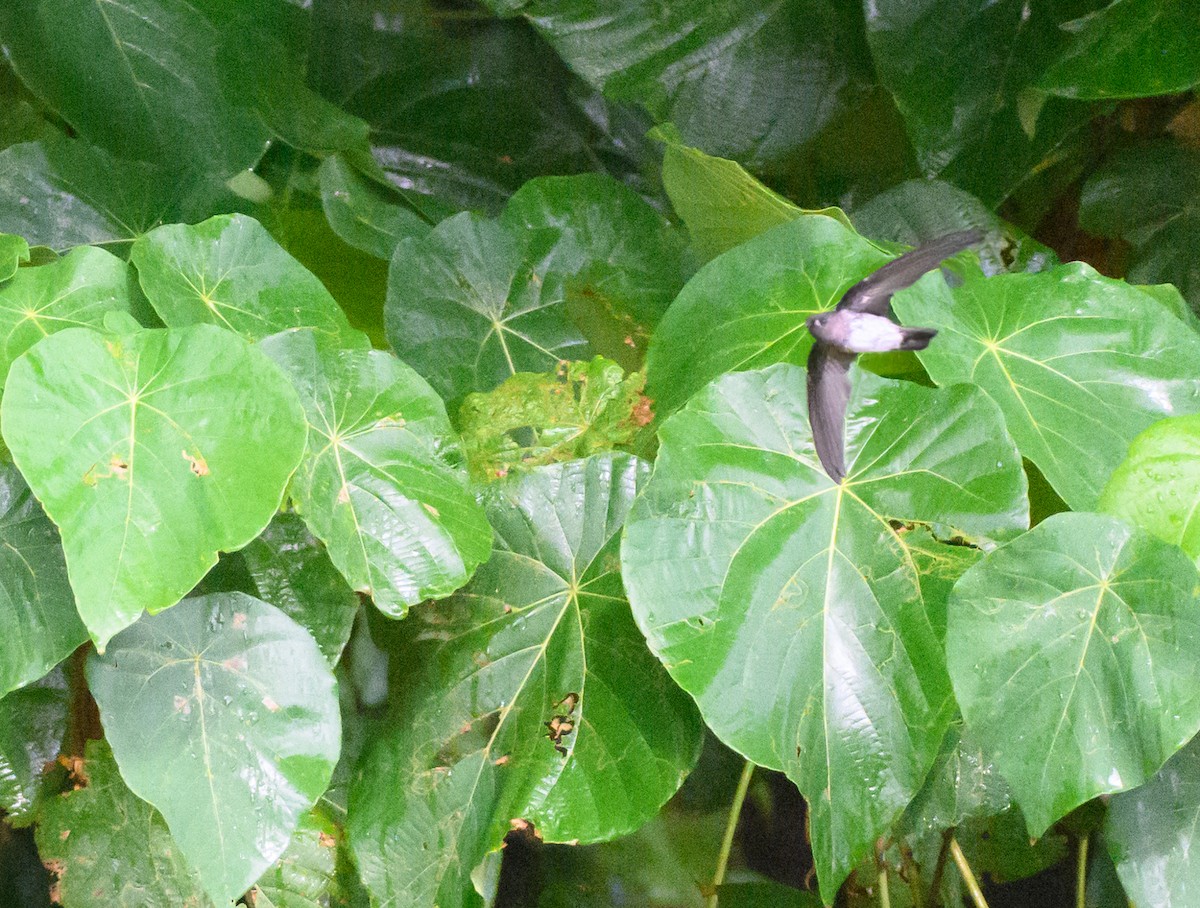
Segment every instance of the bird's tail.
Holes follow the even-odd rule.
[[[925,349],[929,344],[931,340],[937,333],[937,329],[902,328],[902,338],[899,349],[904,350],[918,350]]]

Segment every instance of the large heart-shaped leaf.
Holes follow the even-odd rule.
[[[970,381],[984,389],[1001,407],[1009,430],[1024,456],[1035,463],[1061,497],[1075,510],[1094,507],[1106,480],[1121,461],[1133,437],[1162,416],[1200,411],[1200,337],[1154,298],[1125,283],[1105,278],[1080,262],[1033,274],[1007,274],[969,280],[952,294],[943,286],[933,285],[929,294],[902,292],[894,298],[894,310],[906,324],[927,325],[942,330],[934,343],[917,355],[938,384]]]
[[[62,534],[66,559],[80,614],[99,647],[146,609],[155,612],[176,603],[216,563],[218,551],[240,548],[259,534],[279,507],[285,486],[303,453],[306,435],[303,411],[286,379],[263,354],[233,333],[209,326],[144,331],[122,336],[75,327],[49,336],[19,358],[10,370],[1,408],[4,437],[20,469]]]
[[[178,906],[189,908],[211,908],[212,904],[204,892],[197,873],[188,866],[159,812],[132,792],[123,781],[107,742],[88,740],[78,779],[83,786],[49,802],[37,827],[38,852],[58,878],[55,900],[67,908],[138,908]]]
[[[87,632],[76,610],[58,533],[44,513],[15,466],[0,463],[0,623],[5,629],[0,645],[0,696],[41,677],[87,639]]]
[[[206,892],[220,905],[237,897],[283,853],[298,822],[326,788],[339,753],[340,723],[336,685],[328,663],[309,634],[277,609],[243,593],[226,593],[191,599],[166,613],[146,617],[119,635],[104,655],[88,660],[88,680],[124,780],[134,792],[159,809],[190,866],[197,870]]]
[[[1200,863],[1191,861],[1191,850],[1200,846],[1197,831],[1200,827],[1200,738],[1194,740],[1177,754],[1147,783],[1131,791],[1114,795],[1110,802],[1104,829],[1104,840],[1115,864],[1121,882],[1132,904],[1168,908],[1186,908],[1193,903],[1200,880]]]
[[[725,377],[706,388],[664,424],[654,477],[631,515],[622,548],[623,571],[636,618],[654,650],[678,682],[695,697],[708,724],[722,739],[757,763],[786,771],[808,799],[817,872],[826,901],[920,789],[955,709],[940,647],[947,584],[921,582],[939,571],[939,543],[904,521],[949,524],[968,534],[1007,535],[1026,525],[1027,506],[1021,462],[994,405],[972,387],[933,390],[857,372],[847,420],[848,478],[833,485],[816,460],[807,416],[803,371],[784,364]]]
[[[404,203],[397,193],[363,176],[342,155],[332,155],[323,161],[318,172],[322,206],[331,228],[348,244],[384,260],[389,260],[399,242],[406,237],[422,237],[432,229],[428,222]]]
[[[322,282],[286,252],[256,220],[242,215],[223,215],[196,225],[173,224],[151,231],[133,244],[131,259],[137,267],[141,286],[165,324],[172,328],[196,324],[213,324],[228,328],[253,341],[290,328],[307,327],[341,340],[353,332],[344,314]]]
[[[670,414],[708,382],[726,372],[757,368],[779,362],[804,363],[813,341],[804,323],[807,316],[833,307],[844,292],[891,257],[831,217],[813,216],[789,221],[747,241],[707,264],[689,281],[670,308],[651,340],[646,364],[648,391],[659,414]]]
[[[534,829],[545,841],[601,841],[628,833],[652,817],[680,783],[698,756],[700,725],[693,706],[648,653],[630,615],[616,568],[619,531],[648,468],[628,455],[603,455],[539,469],[514,482],[495,484],[488,489],[488,513],[497,533],[497,550],[467,588],[451,599],[421,607],[401,627],[404,665],[397,678],[406,695],[362,762],[351,796],[349,831],[359,869],[379,905],[481,905],[471,886],[470,873],[512,828]],[[394,794],[380,799],[381,786]]]
[[[331,559],[354,589],[371,594],[377,607],[393,617],[403,617],[408,607],[426,598],[444,597],[462,585],[490,553],[492,534],[481,509],[468,489],[443,403],[424,380],[402,362],[386,352],[338,348],[310,331],[285,332],[264,342],[261,348],[283,368],[299,392],[310,427],[310,445],[291,488],[292,498],[314,534],[326,544]]]
[[[465,212],[442,222],[427,238],[403,240],[397,248],[390,267],[385,313],[388,339],[398,354],[420,372],[446,400],[454,401],[473,391],[488,391],[515,372],[549,372],[559,360],[589,357],[588,344],[568,316],[561,286],[550,288],[543,286],[544,259],[558,238],[557,230],[527,232]]]
[[[1139,785],[1200,729],[1200,693],[1194,681],[1196,654],[1200,649],[1200,605],[1197,570],[1183,552],[1113,517],[1065,512],[1049,518],[1027,534],[987,556],[956,584],[950,603],[947,648],[948,667],[967,726],[994,758],[1027,818],[1031,834],[1038,836],[1054,821],[1094,796]]]

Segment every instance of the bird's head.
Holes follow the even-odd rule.
[[[818,313],[807,318],[806,325],[811,332],[814,328],[820,330],[824,325],[827,320],[832,313],[830,312]]]

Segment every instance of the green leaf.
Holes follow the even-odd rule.
[[[560,283],[570,312],[596,349],[632,369],[641,361],[637,352],[685,282],[684,238],[663,216],[630,188],[602,174],[584,174],[570,177],[543,177],[528,182],[510,200],[501,219],[515,232],[556,230],[560,232],[537,276],[546,284]]]
[[[866,20],[867,38],[881,83],[891,92],[906,123],[923,175],[938,176],[979,197],[987,206],[995,206],[1033,172],[1053,160],[1063,142],[1086,123],[1092,113],[1088,106],[1042,96],[1034,87],[1049,64],[1060,55],[1067,38],[1059,26],[1079,13],[1078,0],[1051,0],[1036,4],[1013,0],[982,4],[969,0],[877,0],[869,6]]]
[[[259,598],[278,608],[303,627],[314,637],[331,666],[336,664],[349,638],[358,606],[358,599],[331,561],[323,546],[309,531],[299,515],[287,513],[277,515],[259,537],[241,551]]]
[[[324,211],[331,227],[346,243],[381,259],[390,260],[399,242],[408,237],[421,238],[431,231],[429,223],[413,210],[403,204],[399,195],[363,176],[341,155],[332,155],[323,161],[318,172],[321,199]]]
[[[795,205],[754,178],[738,162],[712,156],[675,140],[669,131],[659,129],[655,134],[666,141],[662,177],[664,186],[674,209],[687,228],[692,246],[701,261],[706,262],[762,233],[808,214],[820,214],[839,220],[848,228],[852,225],[837,207],[808,211]]]
[[[392,355],[381,351],[340,349],[309,331],[283,333],[264,342],[261,348],[280,365],[298,390],[310,427],[310,444],[289,492],[312,532],[327,545],[331,560],[353,588],[371,595],[377,607],[392,617],[403,617],[409,606],[428,598],[445,597],[463,584],[491,552],[491,532],[481,509],[468,489],[443,403],[423,379]]]
[[[11,146],[0,152],[0,223],[32,243],[61,251],[84,244],[124,244],[164,222],[198,220],[237,201],[221,186],[177,169],[119,159],[86,142],[59,137]]]
[[[479,905],[469,874],[512,828],[534,828],[543,840],[595,842],[626,834],[656,815],[699,756],[700,724],[692,705],[645,649],[623,595],[616,557],[620,528],[648,468],[628,455],[608,455],[542,468],[514,482],[491,485],[487,491],[488,513],[497,534],[496,552],[467,588],[451,599],[417,608],[403,625],[404,697],[362,762],[351,796],[348,833],[362,877],[379,904]]]
[[[163,321],[170,327],[212,323],[227,328],[255,341],[288,328],[306,327],[344,341],[352,331],[346,317],[324,285],[285,251],[257,221],[244,215],[221,215],[196,225],[175,224],[157,228],[134,243],[130,257],[138,270],[141,286]]]
[[[315,810],[304,814],[287,850],[259,881],[255,889],[254,908],[325,908],[336,891],[335,871],[338,828],[323,814]]]
[[[833,486],[816,459],[807,418],[803,371],[779,364],[764,370],[725,376],[703,390],[663,425],[654,477],[631,515],[622,548],[623,569],[635,615],[652,648],[681,686],[695,697],[707,723],[725,742],[757,763],[788,772],[810,804],[812,840],[822,895],[830,903],[840,884],[916,794],[933,762],[955,708],[941,655],[947,569],[953,577],[958,559],[911,521],[954,526],[966,534],[1005,536],[1027,525],[1024,472],[997,410],[979,391],[965,386],[936,391],[855,371],[847,422],[848,479]]]
[[[1065,24],[1062,28],[1071,34],[1071,42],[1061,57],[1042,77],[1039,87],[1053,94],[1084,99],[1136,98],[1182,92],[1200,82],[1200,45],[1194,39],[1196,18],[1186,5],[1170,0],[1113,0],[1107,7]]]
[[[1083,263],[1072,263],[1035,274],[1008,274],[971,279],[953,292],[936,284],[924,295],[902,290],[892,304],[904,324],[937,327],[940,336],[918,356],[936,383],[974,382],[998,403],[1021,453],[1039,467],[1056,492],[1075,510],[1095,507],[1103,486],[1138,433],[1163,416],[1200,411],[1200,393],[1194,379],[1200,372],[1200,336],[1170,314],[1158,301],[1123,282],[1104,278]]]
[[[513,373],[550,371],[561,359],[579,359],[591,356],[587,343],[569,317],[561,287],[546,287],[541,280],[547,256],[558,239],[557,230],[527,232],[465,212],[443,221],[426,238],[402,240],[391,262],[385,311],[388,340],[400,357],[420,372],[443,398],[453,402],[473,391],[489,391]]]
[[[303,412],[283,374],[258,351],[232,333],[207,325],[118,336],[76,327],[48,336],[18,359],[10,371],[2,403],[3,435],[20,470],[62,533],[67,563],[80,614],[99,648],[146,609],[155,613],[176,603],[216,563],[218,551],[238,549],[258,535],[279,507],[285,486],[303,453],[306,435]]]
[[[967,726],[995,760],[1026,816],[1031,834],[1038,837],[1051,823],[1093,797],[1141,784],[1200,728],[1200,693],[1193,682],[1195,657],[1200,641],[1200,608],[1197,570],[1182,552],[1110,516],[1066,512],[1051,517],[1025,535],[992,553],[962,577],[951,596],[947,645],[948,667]]]
[[[25,827],[39,819],[44,805],[57,793],[52,780],[56,777],[46,769],[58,758],[67,726],[69,696],[62,673],[56,670],[34,683],[0,697],[0,808],[5,812],[5,822],[14,827]]]
[[[804,363],[813,342],[804,322],[809,315],[832,308],[847,289],[890,259],[888,255],[832,218],[813,216],[790,221],[748,241],[704,266],[685,286],[655,332],[647,354],[647,392],[661,416],[676,411],[696,391],[725,372],[753,369],[779,362]]]
[[[213,901],[223,904],[241,895],[284,851],[300,819],[326,788],[339,753],[340,721],[335,681],[323,655],[306,631],[274,607],[238,592],[191,599],[166,613],[146,617],[114,639],[107,652],[88,659],[88,681],[121,773],[132,791],[161,810],[180,849]]]
[[[0,623],[5,629],[0,645],[0,697],[42,676],[87,640],[87,632],[76,610],[58,533],[44,513],[15,466],[0,463]]]
[[[1197,828],[1200,821],[1200,738],[1194,740],[1177,754],[1147,783],[1131,791],[1115,795],[1110,802],[1104,830],[1104,838],[1120,879],[1133,904],[1180,908],[1190,905],[1200,881],[1200,866],[1192,862],[1190,852],[1197,844]]]
[[[552,374],[517,373],[488,394],[469,394],[460,408],[457,420],[472,478],[483,482],[551,463],[585,456],[615,447],[632,445],[638,432],[652,418],[648,401],[642,393],[645,378],[637,373],[626,376],[618,365],[597,356],[592,361],[563,364]]]
[[[1193,306],[1200,306],[1200,260],[1191,252],[1200,242],[1200,151],[1165,141],[1118,151],[1086,181],[1081,194],[1079,219],[1081,228],[1096,235],[1126,239],[1134,248],[1127,270],[1128,280],[1139,283],[1174,283]]]
[[[1125,459],[1112,475],[1100,498],[1100,509],[1124,519],[1166,541],[1179,546],[1200,565],[1200,521],[1197,517],[1197,506],[1200,502],[1200,416],[1194,415],[1160,420],[1135,438]]]
[[[635,102],[647,108],[657,122],[673,122],[688,143],[757,166],[781,159],[812,138],[839,112],[864,91],[869,67],[854,6],[823,0],[720,0],[699,7],[660,5],[651,16],[637,0],[622,0],[600,10],[586,0],[485,0],[486,5],[499,14],[520,14],[536,27],[575,72],[613,99]]]
[[[87,741],[82,773],[85,786],[48,802],[37,830],[38,850],[44,862],[58,876],[54,899],[66,908],[209,908],[212,904],[204,893],[198,875],[187,866],[160,813],[126,787],[106,741]]]
[[[28,242],[22,237],[4,233],[0,233],[0,281],[7,281],[17,272],[19,265],[23,262],[28,262],[30,258],[30,251]]]

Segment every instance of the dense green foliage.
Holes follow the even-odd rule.
[[[73,908],[369,908],[965,905],[1192,906],[1200,883],[1200,675],[1200,97],[1200,33],[1179,0],[721,0],[687,4],[607,0],[7,0],[0,5],[0,842],[0,904]],[[939,330],[926,351],[863,356],[851,372],[844,482],[833,484],[816,458],[806,404],[807,319],[908,246],[969,226],[985,238],[894,298],[900,322]]]

